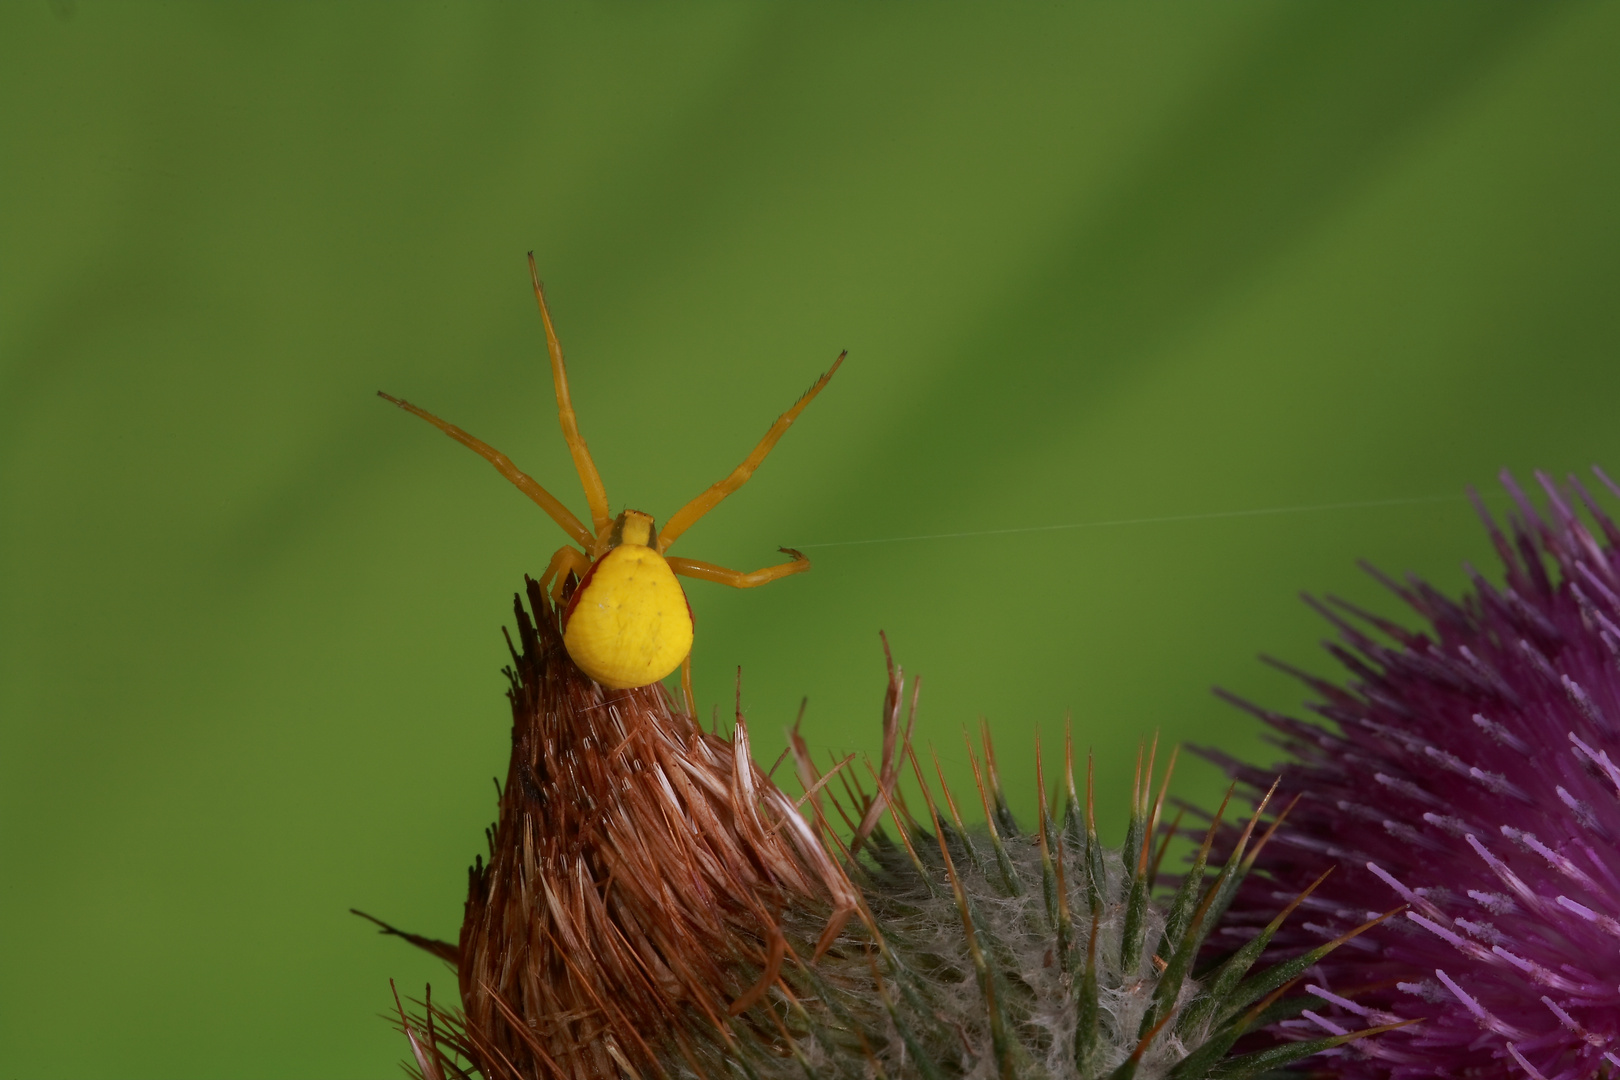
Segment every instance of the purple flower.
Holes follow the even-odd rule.
[[[1575,1080],[1620,1066],[1620,531],[1573,477],[1566,492],[1538,474],[1551,506],[1543,515],[1505,473],[1502,478],[1516,505],[1507,537],[1480,507],[1506,573],[1500,587],[1468,567],[1474,588],[1457,603],[1416,579],[1385,583],[1430,624],[1418,633],[1335,600],[1315,606],[1340,632],[1330,650],[1351,672],[1344,687],[1296,672],[1320,698],[1309,707],[1332,723],[1332,730],[1238,702],[1276,730],[1292,760],[1281,768],[1285,793],[1301,798],[1260,858],[1232,909],[1235,935],[1270,919],[1279,905],[1335,864],[1334,875],[1277,936],[1272,947],[1292,951],[1322,942],[1403,903],[1407,909],[1334,952],[1303,980],[1325,1004],[1288,1023],[1301,1039],[1369,1023],[1422,1017],[1420,1024],[1340,1050],[1335,1069],[1343,1077],[1522,1077]],[[1208,752],[1240,781],[1264,790],[1275,774]],[[1592,518],[1590,528],[1573,510],[1577,496]],[[1594,469],[1613,494],[1620,488]]]

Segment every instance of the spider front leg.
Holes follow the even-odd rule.
[[[592,563],[585,554],[572,546],[564,545],[552,557],[538,583],[542,590],[546,589],[548,582],[551,583],[551,598],[554,605],[561,606],[563,589],[571,572],[582,582]]]
[[[840,353],[832,365],[791,408],[780,416],[746,459],[723,480],[713,485],[702,494],[691,501],[666,522],[658,537],[656,548],[661,553],[665,552],[676,539],[729,495],[744,485],[796,418],[821,391],[837,371],[847,354],[847,350]],[[804,558],[795,551],[795,557]]]
[[[508,457],[465,431],[406,401],[379,391],[378,396],[433,425],[450,437],[466,446],[487,460],[510,482],[529,497],[572,537],[583,546],[589,547],[593,545],[600,528],[595,532],[587,528],[559,501],[529,476],[516,468]]]
[[[528,260],[534,292],[542,319],[552,370],[558,406],[560,426],[582,485],[590,510],[593,530],[598,541],[603,537],[612,520],[605,488],[578,425],[570,394],[563,354],[539,277],[533,252],[528,252]],[[600,551],[594,546],[591,553],[600,555]]]
[[[791,556],[791,561],[749,572],[736,571],[701,561],[679,557],[666,557],[667,562],[675,574],[713,582],[736,588],[748,588],[760,586],[784,577],[809,570],[812,564],[800,551],[787,548],[777,549]]]

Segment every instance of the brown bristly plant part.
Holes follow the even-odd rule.
[[[683,1047],[703,1072],[752,1026],[775,1026],[755,1009],[784,962],[789,948],[780,920],[787,911],[798,928],[818,919],[830,943],[856,908],[857,896],[842,867],[799,814],[791,797],[766,779],[749,755],[748,731],[740,712],[730,739],[701,731],[660,686],[606,691],[579,673],[562,648],[555,610],[532,580],[527,591],[532,617],[519,602],[508,694],[513,710],[512,756],[487,857],[471,869],[465,916],[455,955],[462,1010],[427,1009],[439,1036],[439,1058],[459,1058],[491,1079],[611,1077],[631,1071],[649,1077],[679,1072]]]
[[[1281,814],[1269,820],[1263,799],[1218,872],[1207,867],[1225,803],[1173,892],[1156,894],[1155,881],[1173,825],[1159,823],[1177,750],[1156,778],[1157,740],[1139,756],[1125,846],[1110,851],[1097,838],[1090,763],[1083,808],[1075,785],[1073,741],[1066,723],[1062,772],[1049,803],[1038,737],[1035,748],[1040,817],[1032,834],[1021,830],[1005,799],[987,723],[966,749],[985,824],[969,827],[938,763],[931,783],[912,744],[918,697],[883,642],[888,675],[881,714],[882,750],[867,789],[847,755],[822,773],[796,723],[787,741],[802,795],[790,797],[753,763],[740,702],[731,735],[703,731],[660,686],[608,692],[580,673],[561,646],[556,609],[531,581],[511,648],[512,756],[488,853],[472,866],[462,931],[455,946],[377,924],[457,968],[460,1009],[424,997],[413,1015],[395,1001],[415,1076],[440,1080],[478,1074],[489,1080],[870,1080],[1073,1078],[1077,1080],[1243,1080],[1390,1028],[1383,1026],[1236,1055],[1241,1038],[1324,1002],[1293,987],[1320,958],[1371,925],[1261,970],[1256,960],[1317,881],[1244,946],[1195,976],[1194,965]],[[919,799],[909,805],[899,785],[908,761]]]

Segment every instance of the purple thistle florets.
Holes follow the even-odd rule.
[[[1502,477],[1516,505],[1507,537],[1480,507],[1506,573],[1500,588],[1469,568],[1474,589],[1457,603],[1417,579],[1385,583],[1430,624],[1416,633],[1338,601],[1312,604],[1336,626],[1341,640],[1327,647],[1352,673],[1345,687],[1298,673],[1320,698],[1311,705],[1336,731],[1238,702],[1276,730],[1292,760],[1281,768],[1283,802],[1300,797],[1233,904],[1228,949],[1331,866],[1335,873],[1276,936],[1272,948],[1291,952],[1323,943],[1402,904],[1406,908],[1332,953],[1303,980],[1325,1005],[1288,1022],[1293,1036],[1309,1038],[1374,1023],[1421,1019],[1409,1028],[1339,1049],[1334,1071],[1341,1077],[1522,1077],[1573,1080],[1620,1072],[1620,531],[1573,477],[1568,490],[1586,506],[1595,527],[1576,517],[1571,496],[1538,474],[1551,505],[1542,515],[1506,473]],[[1264,790],[1276,775],[1210,750],[1209,755],[1245,784]],[[1594,469],[1613,494],[1620,488]]]

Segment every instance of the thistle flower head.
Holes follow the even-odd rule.
[[[415,1023],[400,1016],[424,1080],[455,1074],[447,1058],[462,1057],[489,1080],[569,1080],[665,1074],[667,1053],[691,1055],[693,1071],[723,1043],[731,1016],[745,1011],[775,981],[784,959],[784,913],[796,924],[818,919],[834,937],[854,905],[854,888],[788,799],[752,762],[741,717],[731,740],[701,730],[690,716],[674,711],[662,685],[608,691],[582,675],[564,652],[556,610],[533,580],[528,581],[529,612],[515,604],[519,639],[507,672],[513,716],[512,753],[497,823],[489,833],[489,860],[473,866],[459,944],[441,951],[459,970],[460,1011],[427,1004]]]
[[[1256,962],[1320,880],[1289,900],[1245,946],[1196,976],[1193,963],[1286,811],[1262,799],[1223,861],[1209,861],[1222,818],[1219,812],[1172,897],[1155,896],[1155,878],[1173,827],[1159,821],[1176,755],[1172,750],[1155,798],[1155,750],[1139,760],[1125,845],[1113,851],[1097,839],[1088,768],[1082,804],[1067,739],[1053,804],[1043,798],[1034,833],[1020,828],[1004,799],[987,728],[980,753],[966,746],[986,824],[968,827],[942,773],[933,788],[910,742],[918,693],[890,658],[880,761],[864,766],[876,787],[868,793],[850,754],[822,773],[795,727],[790,744],[805,797],[790,798],[748,759],[748,731],[740,713],[730,739],[700,729],[656,687],[603,691],[563,651],[557,611],[534,581],[517,603],[518,646],[511,646],[512,757],[488,851],[471,869],[461,935],[455,945],[380,926],[455,965],[460,1008],[425,994],[414,1016],[396,1004],[419,1080],[480,1074],[487,1080],[705,1080],[709,1077],[931,1080],[1047,1077],[1051,1080],[1245,1080],[1389,1028],[1361,1022],[1326,1036],[1246,1053],[1240,1043],[1316,1002],[1295,992],[1299,973],[1376,922],[1272,963]],[[898,784],[904,771],[920,783],[909,806]],[[1039,740],[1034,772],[1046,792]]]
[[[1336,864],[1332,894],[1307,902],[1309,917],[1278,932],[1273,947],[1306,947],[1395,904],[1408,910],[1323,960],[1306,979],[1322,1006],[1288,1023],[1297,1037],[1313,1037],[1350,1024],[1421,1018],[1415,1027],[1338,1050],[1337,1075],[1345,1077],[1520,1077],[1574,1080],[1620,1066],[1620,531],[1574,477],[1565,490],[1538,474],[1550,505],[1541,513],[1506,473],[1502,477],[1515,505],[1506,534],[1479,508],[1506,571],[1500,586],[1469,568],[1473,589],[1455,602],[1418,579],[1384,583],[1429,623],[1414,632],[1338,601],[1313,604],[1339,631],[1329,649],[1351,672],[1345,686],[1301,675],[1318,697],[1311,709],[1335,725],[1332,730],[1238,702],[1277,731],[1293,762],[1283,767],[1283,792],[1302,796],[1231,909],[1233,919],[1263,923],[1277,902]],[[1275,774],[1205,750],[1247,784],[1265,787]]]
[[[1175,752],[1154,795],[1155,751],[1140,760],[1124,847],[1108,850],[1095,832],[1089,771],[1082,805],[1066,740],[1055,818],[1045,799],[1034,832],[1021,829],[1004,801],[987,729],[980,754],[968,746],[984,827],[969,826],[941,774],[932,786],[910,744],[918,684],[905,711],[904,674],[890,660],[881,757],[864,786],[849,755],[822,773],[795,729],[790,742],[804,796],[795,803],[751,762],[742,716],[729,739],[699,729],[657,686],[605,692],[563,652],[556,611],[531,581],[508,676],[514,718],[511,762],[485,864],[474,863],[459,942],[439,942],[383,927],[451,962],[458,974],[459,1009],[425,995],[415,1016],[397,1012],[421,1080],[467,1075],[460,1062],[490,1080],[705,1080],[710,1077],[932,1080],[1041,1076],[1056,1080],[1244,1080],[1385,1029],[1380,1023],[1245,1054],[1234,1046],[1312,1002],[1293,991],[1301,970],[1357,933],[1267,966],[1256,960],[1314,885],[1285,906],[1248,946],[1196,976],[1193,963],[1279,819],[1263,799],[1222,864],[1208,862],[1220,815],[1172,898],[1155,896],[1154,882],[1166,845],[1160,818]],[[919,782],[910,805],[898,787],[903,770]]]

